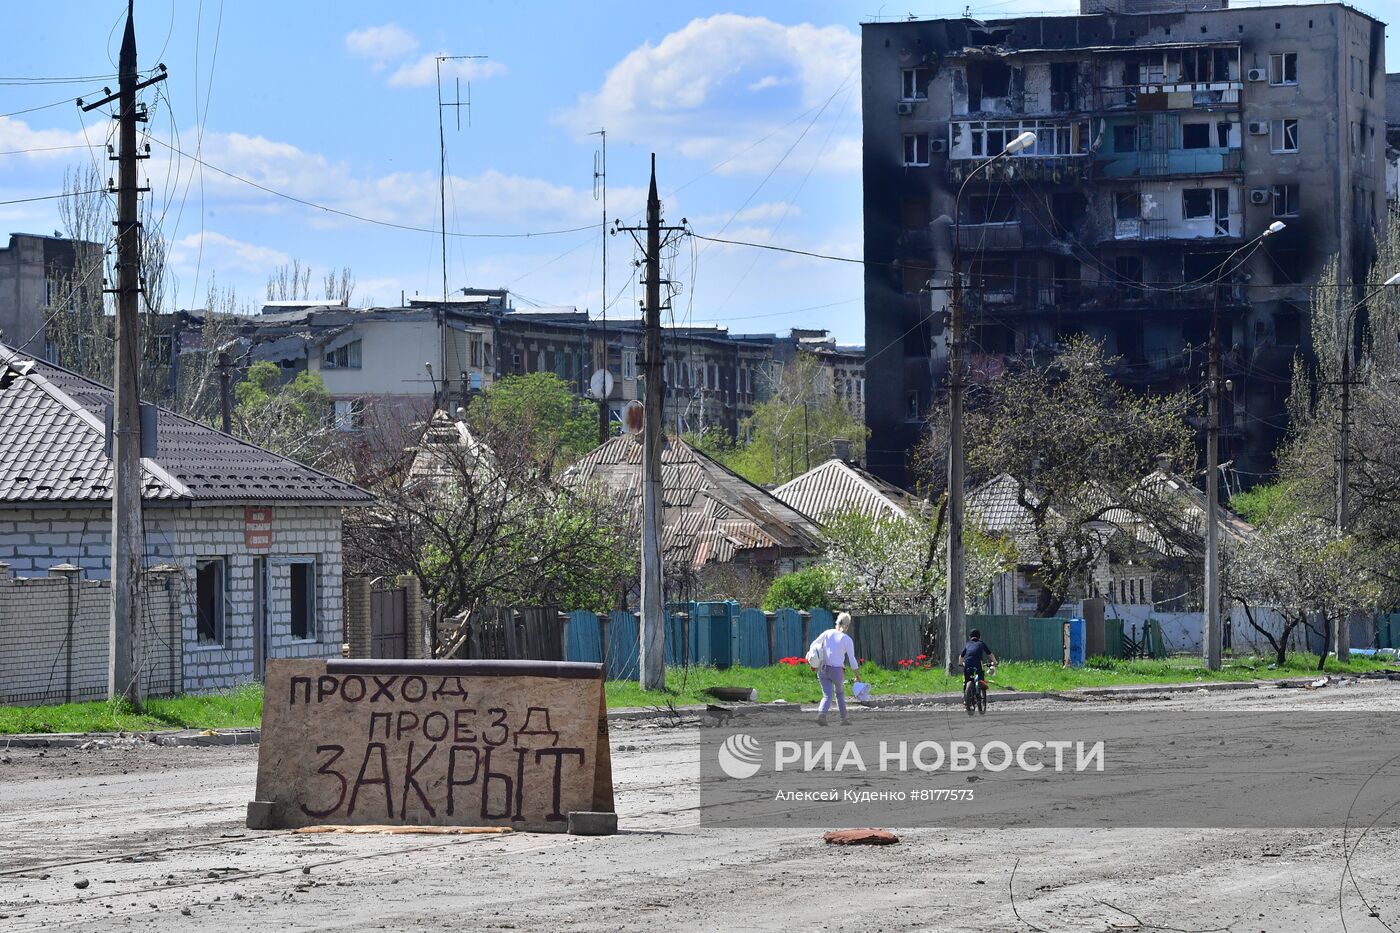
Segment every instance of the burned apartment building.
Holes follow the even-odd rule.
[[[1309,286],[1334,254],[1346,281],[1360,282],[1375,252],[1375,229],[1385,198],[1385,113],[1384,24],[1342,3],[1228,9],[1222,2],[1154,5],[1153,0],[1083,1],[1082,14],[983,21],[968,18],[867,23],[863,28],[864,191],[867,348],[886,362],[867,373],[866,411],[871,469],[889,481],[907,483],[906,459],[946,378],[947,303],[954,232],[960,241],[971,378],[999,371],[1013,354],[1054,353],[1058,342],[1073,334],[1093,335],[1122,360],[1116,375],[1137,389],[1168,390],[1201,382],[1213,311],[1218,307],[1228,388],[1224,402],[1222,460],[1232,461],[1246,481],[1268,472],[1285,423],[1292,359],[1308,335]],[[1236,273],[1219,282],[1221,263],[1278,219],[1288,227],[1243,256]],[[1025,130],[1036,133],[1036,144],[969,177],[971,171]],[[956,194],[966,180],[958,225],[952,224]]]

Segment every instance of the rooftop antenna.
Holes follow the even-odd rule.
[[[443,118],[443,109],[448,106],[454,109],[458,132],[461,128],[461,111],[464,106],[468,114],[468,127],[470,128],[471,87],[469,81],[467,87],[468,94],[465,103],[461,98],[460,76],[455,77],[455,100],[443,101],[441,78],[441,67],[444,62],[484,59],[486,55],[440,55],[435,57],[440,153],[440,192],[442,303],[438,312],[439,337],[444,399],[448,390],[447,374],[452,371],[448,368],[446,329],[446,313],[448,297],[448,277],[445,187],[446,170],[445,149],[445,128]]]

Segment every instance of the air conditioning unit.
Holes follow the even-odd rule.
[[[1250,203],[1257,205],[1268,204],[1270,197],[1270,193],[1268,189],[1251,189],[1249,193]]]
[[[914,104],[911,102],[899,102],[897,105],[897,113],[900,115],[907,116],[912,114],[914,109]]]
[[[1252,68],[1247,71],[1247,79],[1252,82],[1264,81],[1267,77],[1267,73],[1265,69],[1259,68]]]
[[[947,140],[936,138],[930,140],[930,148],[932,153],[942,153],[947,151]]]
[[[1248,130],[1251,135],[1268,135],[1269,131],[1269,125],[1267,121],[1255,121],[1248,124]]]

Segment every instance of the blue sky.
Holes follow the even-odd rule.
[[[349,265],[358,281],[354,302],[397,303],[400,291],[436,296],[442,290],[438,235],[400,230],[308,209],[172,154],[161,142],[284,194],[377,220],[436,229],[439,222],[435,54],[484,54],[489,58],[444,66],[446,95],[471,79],[471,128],[447,115],[448,231],[505,234],[593,228],[528,239],[451,238],[447,273],[451,286],[510,287],[524,304],[577,305],[597,313],[601,305],[601,205],[594,199],[592,174],[599,127],[608,128],[609,215],[635,222],[643,209],[649,153],[656,151],[667,221],[688,217],[696,232],[854,257],[861,256],[859,24],[882,10],[886,17],[907,12],[878,2],[746,3],[739,9],[703,3],[317,3],[250,0],[136,0],[141,68],[165,61],[171,73],[161,92],[143,94],[155,110],[153,157],[145,166],[170,250],[175,306],[201,307],[211,276],[250,303],[262,299],[267,274],[294,258],[313,268],[313,291],[322,272]],[[791,326],[826,326],[845,342],[863,340],[860,267],[688,240],[677,251],[671,273],[683,286],[674,302],[676,321],[719,321],[737,332],[780,332]],[[71,0],[12,8],[0,43],[0,115],[94,92],[112,78],[56,85],[27,79],[114,74],[124,1]],[[65,174],[106,138],[108,120],[66,104],[0,118],[0,201],[57,193]],[[609,241],[610,316],[635,315],[634,250],[628,238]],[[0,205],[0,231],[50,232],[61,227],[54,201]],[[973,7],[974,14],[1003,15],[1022,9],[1065,11],[1077,6],[1050,0],[1015,0]],[[920,16],[956,15],[962,8],[950,4],[911,8]],[[1400,11],[1400,0],[1365,6],[1383,19]]]

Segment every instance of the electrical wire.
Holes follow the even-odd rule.
[[[375,219],[322,204],[277,190],[212,164],[201,158],[197,158],[185,152],[168,142],[153,136],[152,141],[169,150],[177,153],[203,167],[236,181],[280,198],[317,210],[345,218],[388,228],[442,236],[442,230]],[[552,230],[509,233],[493,232],[466,233],[449,231],[447,236],[473,239],[522,239],[567,234],[585,231],[596,231],[596,223],[569,228]]]

